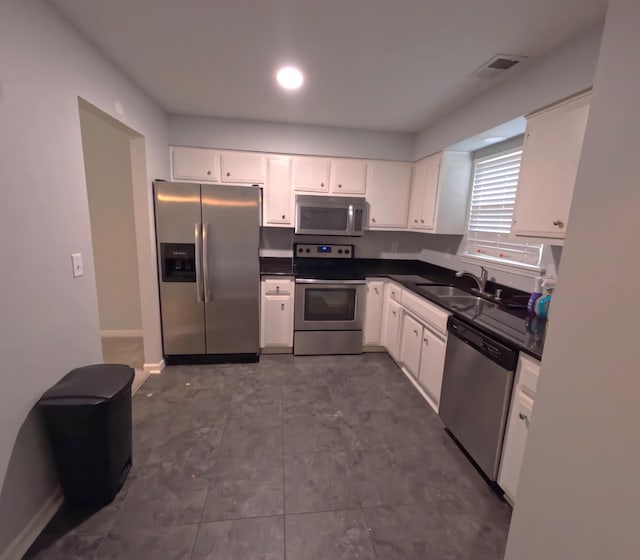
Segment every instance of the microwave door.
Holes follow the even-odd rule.
[[[349,231],[349,210],[348,206],[342,207],[323,207],[308,205],[300,205],[297,218],[297,233],[307,234],[344,235]]]

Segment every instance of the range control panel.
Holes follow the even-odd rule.
[[[294,256],[297,258],[320,258],[343,259],[350,259],[354,258],[354,245],[330,244],[294,244]]]

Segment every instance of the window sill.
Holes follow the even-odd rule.
[[[485,266],[486,268],[529,278],[536,278],[545,273],[543,268],[530,265],[507,263],[491,257],[487,257],[464,254],[460,256],[462,261],[479,266]]]

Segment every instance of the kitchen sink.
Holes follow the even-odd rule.
[[[422,292],[438,298],[451,298],[466,297],[464,298],[473,297],[469,293],[453,286],[436,286],[425,284],[417,284]]]

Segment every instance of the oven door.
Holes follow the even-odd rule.
[[[366,284],[364,280],[346,280],[342,281],[309,279],[297,279],[295,295],[295,330],[299,331],[338,330],[362,330],[363,326],[366,289]]]

